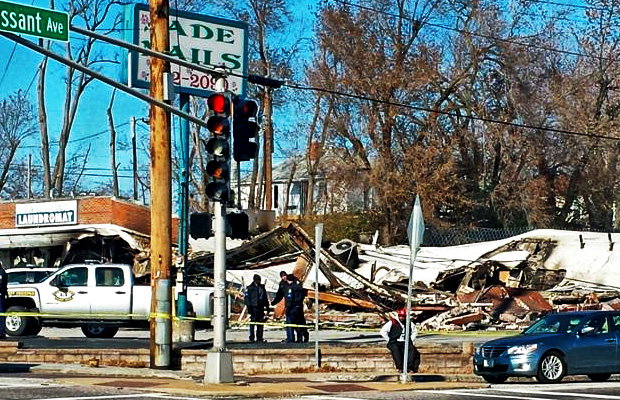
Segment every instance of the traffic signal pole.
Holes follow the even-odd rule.
[[[226,209],[223,203],[215,200],[214,205],[214,235],[215,239],[214,260],[214,308],[212,321],[214,336],[212,349],[207,354],[204,383],[227,383],[234,382],[232,358],[232,353],[226,349],[226,333],[227,313],[226,290],[226,239],[225,216]]]
[[[151,256],[150,260],[152,297],[151,302],[150,329],[150,367],[156,369],[169,369],[171,365],[171,344],[172,340],[170,267],[171,263],[171,153],[170,114],[163,108],[156,106],[150,106],[150,125],[151,129],[150,142],[151,164]],[[150,0],[151,38],[151,50],[167,54],[169,48],[169,0]],[[150,61],[150,98],[165,102],[164,96],[165,74],[170,72],[169,62],[152,57]]]
[[[181,260],[180,267],[181,279],[181,289],[178,293],[177,310],[177,316],[182,318],[187,316],[187,266],[189,231],[189,149],[189,121],[184,118],[180,118],[180,127],[179,131],[180,137],[180,151],[179,192],[179,235],[178,239],[179,243],[179,253]],[[179,94],[180,102],[180,107],[182,111],[189,114],[190,95],[186,93]]]

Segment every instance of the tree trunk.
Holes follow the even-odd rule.
[[[43,168],[43,174],[44,198],[50,198],[51,190],[52,187],[50,165],[48,130],[45,97],[45,83],[48,58],[46,57],[41,62],[39,66],[39,76],[37,89],[39,121],[41,140],[41,153]]]
[[[113,195],[116,197],[119,197],[118,170],[116,163],[116,133],[112,111],[112,108],[116,91],[117,90],[113,90],[113,91],[107,111],[108,122],[110,131],[110,158],[112,174]]]

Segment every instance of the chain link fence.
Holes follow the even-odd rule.
[[[451,246],[490,241],[499,240],[522,234],[537,229],[533,227],[515,227],[513,228],[452,228],[442,229],[430,228],[426,230],[424,237],[423,246],[436,247],[440,247]]]

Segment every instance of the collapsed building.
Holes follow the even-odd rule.
[[[614,247],[613,234],[552,230],[537,230],[503,240],[446,247],[421,247],[411,269],[412,308],[416,313],[416,320],[424,327],[435,329],[476,329],[488,327],[514,327],[526,325],[539,315],[555,310],[600,309],[620,309],[620,253]],[[410,250],[408,246],[384,247],[345,240],[321,247],[318,272],[314,267],[316,245],[311,237],[292,222],[246,241],[229,241],[227,255],[227,279],[231,293],[241,296],[241,291],[257,272],[262,276],[268,290],[275,293],[280,280],[279,271],[295,274],[309,291],[309,302],[314,301],[316,280],[322,319],[327,322],[360,326],[378,324],[385,315],[406,305],[409,287]],[[150,234],[148,207],[108,197],[92,197],[46,202],[0,202],[0,261],[7,267],[55,267],[78,262],[115,262],[132,264],[135,277],[144,284],[149,282]],[[212,285],[213,253],[208,240],[192,240],[187,268],[191,285]]]
[[[421,247],[412,269],[412,310],[416,312],[416,321],[430,329],[470,329],[523,327],[542,314],[556,310],[620,308],[620,272],[613,268],[618,264],[611,234],[547,230],[537,230],[503,240],[440,248]],[[408,246],[381,247],[376,245],[361,244],[346,240],[321,248],[319,271],[314,271],[315,245],[311,237],[296,225],[292,223],[254,238],[227,252],[227,278],[233,290],[242,288],[257,271],[265,279],[268,290],[277,291],[279,269],[295,274],[309,291],[309,300],[313,302],[315,283],[318,277],[321,320],[345,324],[351,321],[364,324],[380,323],[382,317],[406,304],[409,286],[410,250]],[[191,276],[206,277],[212,274],[212,253],[198,250],[190,258],[189,267]]]

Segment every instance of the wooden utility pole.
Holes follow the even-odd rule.
[[[171,259],[171,149],[170,116],[168,112],[158,106],[151,106],[150,115],[151,191],[151,257],[150,262],[152,295],[150,325],[150,367],[158,369],[169,369],[171,365],[170,359],[172,342],[171,293],[170,268],[172,264]],[[169,0],[150,0],[151,37],[151,50],[162,53],[169,53]],[[165,75],[170,72],[169,62],[151,56],[150,61],[150,97],[164,102]]]
[[[273,191],[272,184],[272,164],[273,142],[273,125],[271,121],[272,116],[271,114],[272,106],[271,102],[272,98],[271,88],[266,88],[263,98],[263,105],[265,113],[265,120],[266,122],[264,132],[264,141],[263,145],[264,153],[264,179],[265,185],[264,189],[265,199],[265,210],[270,211],[273,205],[272,196]]]
[[[131,122],[132,144],[132,164],[133,172],[132,170],[133,180],[133,197],[134,201],[138,201],[138,190],[137,167],[137,149],[136,126],[136,121],[135,117],[131,117]]]

